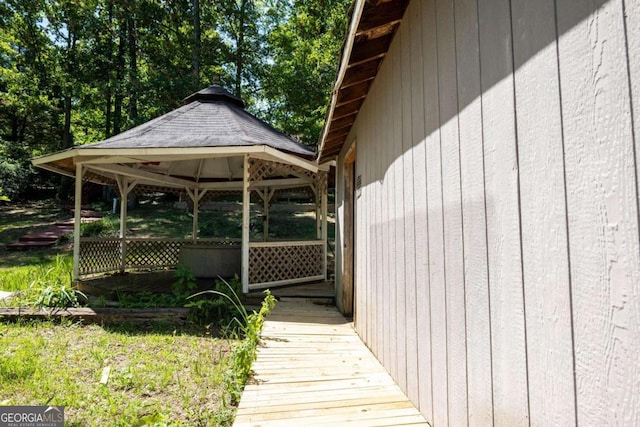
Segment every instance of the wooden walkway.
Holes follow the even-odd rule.
[[[255,373],[253,382],[246,386],[240,402],[234,426],[355,426],[428,426],[427,422],[402,392],[382,366],[366,347],[355,332],[352,326],[334,307],[316,304],[306,299],[283,299],[276,306],[264,325],[263,334],[264,346],[259,349],[258,357],[252,366]]]

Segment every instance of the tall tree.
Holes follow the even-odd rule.
[[[24,193],[33,179],[33,170],[30,166],[29,157],[35,153],[41,153],[58,144],[50,145],[51,140],[59,141],[59,130],[58,121],[59,105],[54,94],[58,81],[55,75],[55,56],[48,37],[39,28],[44,16],[41,2],[36,0],[9,0],[0,4],[0,160],[0,186],[11,199],[15,199]]]
[[[249,110],[311,146],[317,140],[338,60],[337,56],[345,28],[347,0],[220,0],[213,2],[192,0],[2,0],[0,6],[0,186],[12,199],[23,192],[35,177],[48,175],[33,171],[28,160],[32,156],[75,145],[98,141],[177,107],[184,97],[217,78],[246,102]]]
[[[325,118],[325,109],[329,99],[339,57],[339,52],[346,29],[346,13],[350,0],[297,0],[293,2],[281,4],[281,21],[269,32],[268,43],[271,59],[268,64],[269,68],[263,82],[263,96],[266,100],[266,116],[270,117],[274,124],[288,134],[296,136],[307,145],[315,146]]]
[[[198,90],[200,85],[200,61],[201,39],[200,16],[200,4],[199,0],[193,0],[193,25],[194,43],[193,48],[192,71],[192,86],[194,90]]]
[[[261,28],[261,4],[253,0],[223,0],[218,5],[220,12],[225,18],[220,24],[220,30],[225,36],[225,43],[227,62],[229,66],[227,70],[231,78],[231,85],[236,96],[245,98],[252,105],[260,88],[260,82],[262,75],[264,62],[265,34],[265,28]]]

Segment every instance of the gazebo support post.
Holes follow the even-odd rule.
[[[80,271],[79,266],[81,232],[81,208],[82,186],[83,168],[81,163],[76,163],[75,184],[75,193],[74,216],[74,235],[73,258],[73,278],[74,282],[79,280],[79,275]]]
[[[201,200],[208,190],[209,189],[200,189],[196,187],[193,191],[189,188],[186,188],[186,191],[193,203],[193,222],[192,237],[193,243],[197,243],[196,242],[199,236],[199,205]]]
[[[193,228],[192,233],[193,239],[193,243],[197,243],[196,242],[198,238],[199,220],[199,191],[196,187],[193,192],[192,198],[193,204]]]
[[[270,203],[275,193],[275,189],[271,190],[268,187],[263,190],[255,190],[260,197],[263,201],[263,241],[268,241],[269,231],[270,207]]]
[[[125,270],[125,263],[127,247],[126,246],[126,228],[128,209],[128,194],[129,190],[126,178],[119,176],[117,181],[121,196],[120,217],[120,227],[119,234],[121,251],[120,268],[122,274]]]
[[[318,190],[321,194],[322,225],[321,232],[322,230],[323,252],[323,270],[324,280],[327,281],[327,263],[328,225],[328,186],[324,181]]]
[[[273,189],[269,189],[265,192],[267,197],[267,214],[266,223],[265,236],[267,236],[265,240],[268,241],[270,220],[270,205],[276,192],[276,188],[271,188]]]
[[[263,240],[268,242],[269,227],[270,205],[269,194],[269,190],[267,187],[264,191],[263,203],[264,207],[263,234]]]
[[[241,281],[242,280],[243,293],[249,293],[249,243],[250,211],[250,196],[249,187],[250,183],[249,160],[249,156],[245,154],[244,158],[243,175],[243,188],[242,233],[242,251],[241,249],[242,261],[241,265],[242,269]]]
[[[321,189],[317,182],[315,185],[311,186],[311,188],[314,194],[315,207],[316,225],[316,236],[317,240],[322,238],[322,219],[321,214],[322,216],[321,201],[321,195],[320,193]]]

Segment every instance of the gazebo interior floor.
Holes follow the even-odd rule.
[[[173,270],[149,272],[130,272],[122,274],[114,274],[78,281],[78,289],[87,295],[116,300],[118,292],[138,292],[171,293],[173,284],[176,280]],[[333,299],[335,295],[333,282],[325,281],[306,283],[274,287],[270,289],[272,294],[278,298],[289,297]],[[214,288],[215,278],[196,278],[197,287],[193,293]],[[256,290],[248,293],[245,298],[252,300],[263,297],[263,290]]]

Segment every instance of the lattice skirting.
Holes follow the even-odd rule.
[[[128,270],[170,268],[176,267],[178,263],[180,248],[186,244],[193,245],[193,240],[189,239],[125,239],[125,259],[124,268]],[[121,264],[121,238],[105,238],[95,239],[81,238],[79,263],[81,276],[100,273],[116,272],[120,270]],[[237,242],[226,240],[222,241],[216,240],[198,240],[195,244],[202,245],[238,244]]]
[[[254,243],[249,246],[249,285],[262,284],[277,282],[291,281],[299,279],[323,276],[323,242],[310,242],[300,243],[285,242],[277,245],[271,244],[267,245]]]

